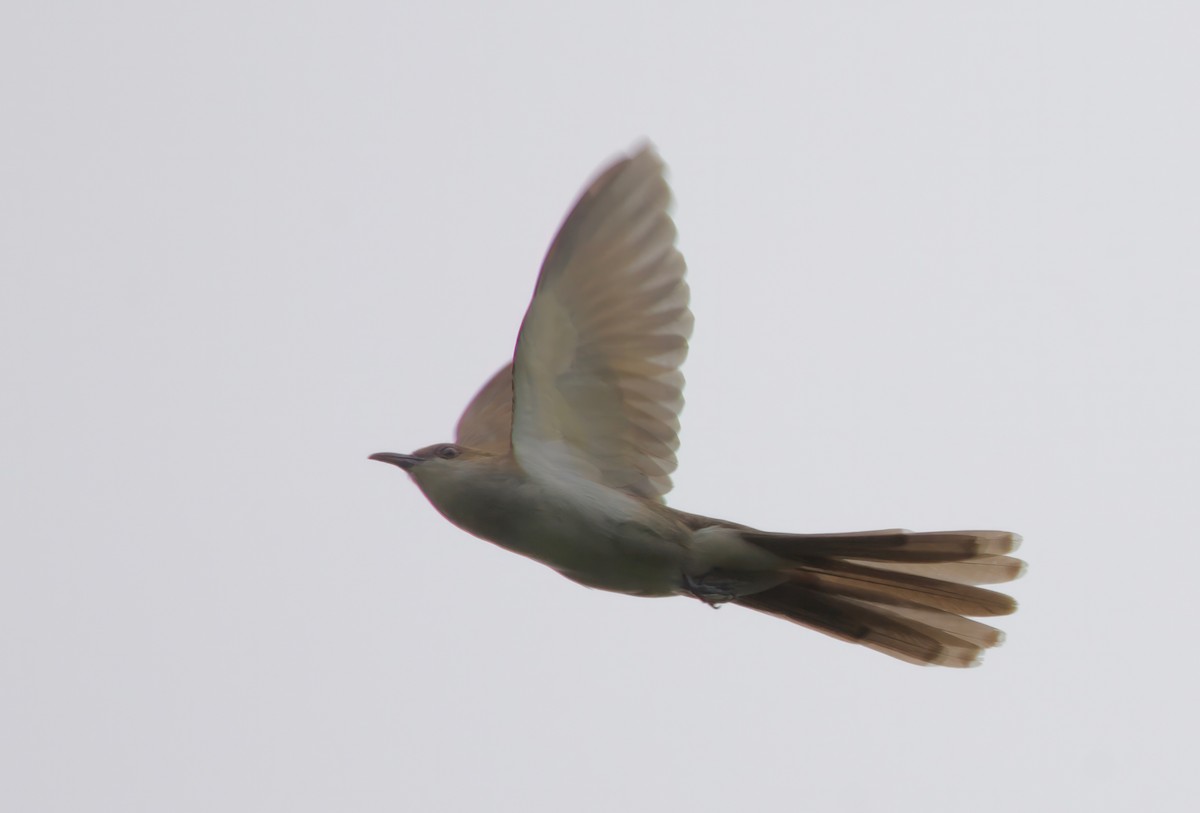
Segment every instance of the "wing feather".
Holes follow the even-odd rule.
[[[512,450],[523,467],[556,475],[571,473],[651,499],[660,499],[671,487],[669,475],[675,470],[684,380],[679,368],[686,357],[692,323],[684,260],[675,247],[676,228],[668,213],[671,198],[659,156],[647,146],[610,166],[586,189],[562,225],[547,254],[518,339],[513,368]]]
[[[499,454],[507,453],[511,447],[512,414],[513,398],[512,367],[510,362],[496,373],[481,389],[472,400],[460,418],[456,430],[456,442],[463,446]]]

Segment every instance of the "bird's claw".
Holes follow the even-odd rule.
[[[724,580],[708,580],[704,575],[697,579],[686,573],[682,573],[682,580],[683,586],[688,595],[698,599],[715,609],[736,598],[736,594],[731,588],[731,582]]]

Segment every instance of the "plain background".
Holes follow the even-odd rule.
[[[1197,301],[1200,260],[1200,14],[1191,3],[649,3],[11,3],[0,31],[0,442],[0,808],[15,811],[1191,810],[1196,760]],[[1002,623],[1010,638],[978,671],[922,670],[749,611],[591,592],[446,525],[398,471],[365,458],[448,439],[460,409],[509,354],[543,251],[578,190],[605,161],[650,137],[669,163],[697,321],[674,506],[781,531],[997,527],[1023,532],[1030,574],[1012,588],[1023,609]]]

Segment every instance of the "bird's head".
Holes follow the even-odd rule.
[[[450,443],[441,443],[428,446],[409,454],[382,452],[370,455],[369,459],[396,465],[416,478],[418,468],[432,463],[435,467],[448,464],[460,458],[470,451],[463,447]]]
[[[369,459],[392,464],[406,471],[421,489],[432,499],[439,493],[461,490],[467,481],[477,479],[492,467],[487,464],[497,461],[497,455],[452,443],[438,443],[417,450],[410,454],[383,452],[370,455]]]

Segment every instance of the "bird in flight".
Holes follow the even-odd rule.
[[[608,166],[581,194],[549,247],[518,336],[513,359],[483,386],[458,421],[455,442],[430,445],[409,454],[382,452],[369,457],[404,469],[440,514],[464,531],[540,562],[581,585],[636,596],[687,596],[714,606],[730,603],[771,614],[912,663],[961,667],[977,665],[985,650],[1002,642],[1002,631],[972,618],[1011,614],[1017,605],[1009,596],[978,585],[1006,582],[1021,576],[1025,563],[1011,556],[1021,537],[1006,531],[912,532],[900,529],[834,534],[778,534],[665,506],[675,464],[684,379],[680,371],[693,325],[683,257],[676,248],[676,228],[669,214],[671,197],[660,156],[648,145]]]

